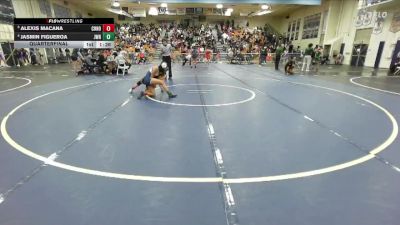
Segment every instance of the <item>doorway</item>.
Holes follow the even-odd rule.
[[[340,54],[343,55],[344,53],[345,43],[342,43],[340,47]]]
[[[372,33],[372,28],[369,28],[365,29],[358,29],[355,36],[354,41],[353,49],[351,57],[351,65],[354,66],[364,66],[365,59],[367,54],[368,46]]]
[[[353,50],[351,58],[351,65],[354,66],[364,66],[364,64],[368,48],[368,45],[366,44],[356,44],[353,46]]]
[[[395,49],[394,49],[391,62],[390,67],[394,66],[394,65],[397,61],[398,59],[396,58],[400,58],[400,40],[398,40],[396,44]]]

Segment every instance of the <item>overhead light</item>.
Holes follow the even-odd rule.
[[[150,7],[148,13],[150,15],[157,16],[158,15],[158,11],[156,7]]]
[[[115,0],[114,0],[112,4],[113,7],[120,7],[120,5],[119,1]]]
[[[166,8],[167,8],[167,3],[163,3],[162,2],[161,7]]]
[[[222,4],[218,4],[217,3],[216,8],[221,9],[223,8],[223,5]]]
[[[260,16],[263,15],[268,14],[273,12],[270,10],[261,10],[263,11],[259,11],[256,15]]]
[[[270,9],[270,6],[268,5],[261,5],[261,9],[264,10]]]

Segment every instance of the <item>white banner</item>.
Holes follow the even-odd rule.
[[[385,19],[387,18],[388,14],[387,12],[369,11],[365,9],[360,9],[356,18],[355,22],[355,26],[359,29],[373,28],[373,32],[374,34],[378,34],[382,32]]]
[[[176,11],[177,15],[186,15],[186,8],[177,8]]]
[[[130,15],[131,13],[133,17],[146,17],[146,10],[143,8],[132,8],[130,11]]]
[[[390,31],[394,33],[398,33],[396,32],[400,31],[400,11],[395,13],[394,13],[391,24]]]

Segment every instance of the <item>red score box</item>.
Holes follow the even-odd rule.
[[[114,32],[114,24],[103,24],[103,32]]]

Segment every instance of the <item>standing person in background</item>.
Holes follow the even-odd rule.
[[[314,51],[312,47],[313,47],[313,44],[311,43],[307,46],[309,47],[305,49],[304,56],[303,60],[302,71],[304,71],[306,65],[307,65],[306,70],[306,72],[309,72],[310,65],[312,61],[312,56]]]
[[[261,47],[259,62],[259,65],[264,64],[265,64],[267,55],[268,54],[267,52],[267,48],[265,45],[262,49]]]
[[[185,45],[181,46],[181,53],[182,63],[183,61],[182,66],[186,66],[185,65],[187,61],[190,61],[191,57],[190,52],[189,54],[190,50],[190,45],[189,47]]]
[[[213,53],[210,46],[208,46],[205,51],[205,61],[206,63],[210,63],[211,61],[212,55]]]
[[[163,44],[161,48],[162,61],[167,63],[167,65],[169,69],[169,79],[172,79],[172,73],[171,56],[172,48],[171,44],[169,44],[168,45],[167,40],[164,39],[163,42]]]
[[[24,66],[25,66],[23,53],[24,49],[20,48],[22,49],[18,49],[14,52],[16,52],[16,54],[18,61],[17,67]]]
[[[71,58],[70,51],[67,47],[65,50],[67,60],[70,65],[71,62]]]
[[[29,62],[30,64],[28,53],[28,52],[25,48],[23,49],[22,50],[24,63],[26,66]],[[31,64],[34,65],[34,63]],[[31,52],[31,49],[30,50]]]
[[[38,65],[36,52],[34,48],[30,48],[29,51],[29,52],[31,59],[31,64],[34,65]]]
[[[275,70],[279,70],[279,64],[281,57],[282,53],[283,55],[284,49],[283,44],[282,44],[276,49],[275,54]]]
[[[44,65],[44,63],[43,56],[44,56],[41,52],[39,48],[36,48],[35,50],[37,54],[37,57],[36,58],[39,65]]]
[[[71,58],[72,62],[72,66],[76,76],[78,76],[81,72],[82,74],[82,66],[83,64],[81,59],[78,55],[79,49],[73,49]]]
[[[319,68],[319,66],[321,63],[322,55],[322,51],[321,47],[317,46],[319,47],[315,49],[314,59],[316,72],[318,72]]]
[[[302,55],[301,47],[299,46],[297,46],[297,50],[296,48],[295,53],[297,53],[301,55]]]
[[[288,48],[288,53],[291,53],[289,54],[294,53],[294,47],[291,43]]]
[[[7,64],[4,53],[3,52],[0,46],[0,67],[4,67],[2,66],[7,67],[9,67]],[[4,62],[4,66],[3,63],[2,62]]]
[[[192,48],[191,52],[190,56],[191,54],[191,59],[195,68],[197,67],[198,60],[199,54],[199,47],[196,45],[195,44]],[[192,65],[189,66],[192,68]]]

